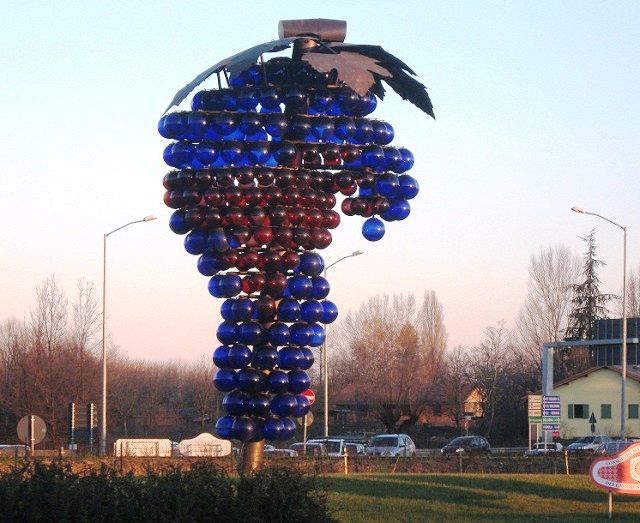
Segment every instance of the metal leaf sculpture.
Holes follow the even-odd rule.
[[[177,106],[199,85],[213,74],[226,69],[231,76],[235,76],[256,63],[261,55],[268,52],[277,52],[288,48],[298,37],[290,37],[263,43],[242,51],[222,60],[204,71],[198,75],[184,87],[178,91],[171,102],[165,110],[165,114],[172,106]]]
[[[306,61],[318,71],[326,73],[331,72],[334,68],[337,73],[337,79],[350,87],[361,96],[368,92],[376,81],[375,73],[383,77],[389,77],[392,73],[377,63],[376,59],[353,52],[343,51],[343,52],[332,54],[308,53],[303,56],[302,60]]]

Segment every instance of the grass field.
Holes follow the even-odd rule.
[[[452,520],[485,521],[590,521],[607,520],[607,492],[594,487],[587,476],[537,475],[424,474],[380,475],[355,474],[348,476],[331,476],[331,500],[339,519],[346,522]],[[614,520],[640,521],[640,497],[614,495]]]

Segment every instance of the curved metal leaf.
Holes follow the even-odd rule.
[[[171,107],[179,105],[195,88],[213,74],[227,68],[231,76],[235,76],[255,63],[262,54],[269,52],[275,52],[280,51],[289,47],[291,43],[301,37],[289,37],[260,44],[240,52],[227,58],[208,68],[197,76],[183,88],[178,91],[169,105],[165,110],[163,114],[167,112]]]
[[[391,73],[383,67],[373,58],[361,54],[345,51],[333,54],[315,53],[307,53],[301,58],[308,62],[312,67],[320,72],[327,73],[334,69],[337,71],[338,79],[350,87],[360,95],[364,95],[372,86],[376,80],[373,73],[386,78],[390,77]]]

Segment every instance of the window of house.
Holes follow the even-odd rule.
[[[628,407],[628,418],[631,419],[638,419],[639,417],[639,405],[637,404],[629,404]]]
[[[589,404],[568,404],[568,419],[589,419]]]
[[[602,419],[611,419],[611,404],[601,404],[601,408],[600,417]]]

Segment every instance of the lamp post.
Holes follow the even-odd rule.
[[[323,344],[323,374],[324,378],[323,382],[324,394],[324,436],[325,438],[329,436],[328,424],[329,416],[328,380],[328,354],[327,347],[328,325],[325,328],[325,338]],[[326,280],[326,278],[328,269],[340,262],[346,259],[360,255],[365,253],[363,251],[357,250],[350,254],[342,257],[325,267],[323,275]]]
[[[101,416],[100,447],[100,456],[106,456],[107,452],[106,446],[107,434],[107,370],[106,333],[106,264],[107,256],[106,258],[107,239],[110,235],[128,226],[138,223],[152,221],[156,219],[152,214],[139,220],[132,221],[106,233],[103,236],[103,261],[102,296],[102,393]]]
[[[571,210],[578,213],[595,216],[604,220],[619,228],[623,231],[623,256],[622,301],[622,358],[621,393],[621,418],[620,437],[624,439],[626,432],[626,420],[627,410],[626,389],[627,367],[627,308],[626,295],[627,287],[626,278],[627,248],[627,226],[621,225],[606,217],[596,213],[590,212],[578,206],[573,206]]]

